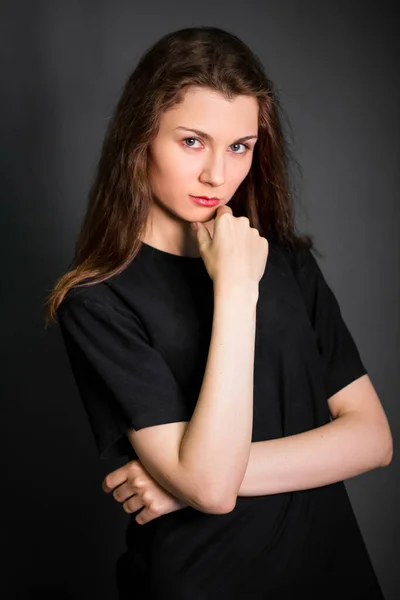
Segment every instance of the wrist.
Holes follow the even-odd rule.
[[[259,293],[259,285],[254,283],[234,282],[218,282],[214,284],[214,298],[223,301],[231,301],[251,305],[257,304]]]

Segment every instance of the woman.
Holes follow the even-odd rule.
[[[57,315],[75,378],[88,414],[101,457],[128,456],[128,463],[107,477],[104,486],[132,514],[126,537],[127,549],[117,562],[117,581],[120,598],[213,600],[290,599],[301,592],[314,599],[383,599],[342,480],[391,462],[392,440],[386,417],[336,300],[311,251],[312,239],[295,232],[288,172],[288,152],[282,132],[279,105],[262,65],[243,42],[233,35],[213,27],[187,28],[165,36],[145,54],[126,84],[107,133],[71,269],[58,282],[48,300],[48,324]]]

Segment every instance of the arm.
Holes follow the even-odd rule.
[[[103,454],[125,433],[148,473],[170,493],[202,512],[218,513],[231,511],[236,501],[236,493],[246,469],[251,444],[256,307],[258,299],[258,287],[238,277],[231,282],[227,278],[214,289],[214,314],[207,363],[196,407],[191,415],[175,378],[161,352],[152,346],[138,316],[114,304],[105,297],[98,299],[96,287],[90,286],[71,294],[59,309],[58,316],[78,385],[91,420],[99,448]],[[113,403],[104,402],[112,397]],[[91,368],[88,378],[86,368]]]
[[[389,426],[382,406],[362,363],[358,350],[342,315],[338,301],[310,250],[299,250],[291,256],[290,262],[306,306],[308,315],[316,336],[317,347],[324,365],[324,374],[330,412],[333,419],[329,424],[289,437],[252,443],[248,468],[238,491],[238,495],[264,495],[313,488],[344,480],[390,462],[392,453],[392,440]]]
[[[245,473],[250,452],[253,416],[253,386],[256,310],[259,290],[251,287],[243,290],[224,288],[214,292],[214,313],[210,345],[205,372],[197,404],[189,423],[166,424],[137,430],[129,429],[127,435],[145,469],[157,481],[170,493],[198,509],[204,508],[212,512],[229,512],[235,504],[238,489]]]
[[[318,487],[344,480],[375,468],[388,465],[392,457],[392,439],[389,426],[383,408],[368,376],[364,375],[351,383],[331,397],[328,401],[333,420],[329,423],[315,429],[287,437],[252,443],[247,470],[237,496],[249,496],[266,495]]]
[[[218,501],[231,507],[236,501],[236,491],[245,474],[250,452],[253,421],[254,356],[255,344],[256,310],[258,291],[251,289],[244,292],[239,292],[237,297],[229,290],[220,294],[214,292],[214,315],[211,341],[205,373],[197,405],[181,444],[180,453],[181,464],[202,481]]]
[[[252,443],[246,472],[237,496],[259,496],[318,487],[346,479],[377,467],[389,465],[392,457],[393,444],[389,426],[383,408],[368,376],[364,375],[342,389],[328,400],[333,421],[315,429],[288,437]],[[113,495],[118,502],[122,502],[125,512],[134,512],[146,505],[139,495],[131,496],[136,491],[133,487],[142,484],[154,506],[153,512],[146,507],[136,518],[137,522],[145,523],[163,514],[185,508],[188,504],[179,502],[151,480],[140,462],[134,461],[109,474],[103,484],[104,491],[108,492],[116,487]],[[155,484],[157,489],[152,491]]]

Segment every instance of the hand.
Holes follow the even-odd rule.
[[[135,519],[139,524],[144,524],[160,516],[179,510],[190,505],[173,496],[158,484],[149,474],[138,460],[133,460],[107,475],[102,483],[102,488],[104,492],[108,493],[113,490],[113,497],[117,502],[122,503],[125,512],[132,513],[142,509]]]
[[[259,283],[265,269],[269,248],[267,239],[260,236],[258,230],[249,226],[249,219],[245,217],[234,217],[231,208],[225,205],[217,209],[215,219],[205,224],[198,222],[196,231],[199,250],[209,274],[215,285],[227,284],[245,288]]]

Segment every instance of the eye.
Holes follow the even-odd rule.
[[[250,146],[248,144],[242,143],[236,143],[231,145],[231,149],[233,147],[238,147],[242,146],[246,149],[241,152],[234,152],[232,153],[239,154],[243,154],[247,151],[245,150],[250,150]],[[201,141],[197,138],[193,137],[187,137],[189,138],[184,138],[183,141],[186,146],[187,147],[191,148],[195,147],[191,144],[186,144],[186,142],[196,142],[196,141],[200,142]]]
[[[183,141],[184,143],[188,141],[188,140],[191,141],[201,141],[196,138],[190,137],[189,138],[185,138]],[[194,146],[192,145],[188,145],[190,146],[186,146],[191,148]]]
[[[246,148],[247,149],[250,149],[250,146],[246,144],[242,143],[234,143],[236,144],[232,144],[231,147],[238,146],[243,146],[245,149],[243,152],[233,152],[237,154],[242,154],[246,152]]]

